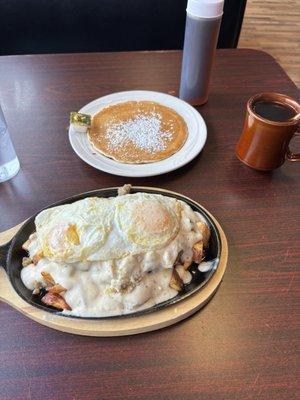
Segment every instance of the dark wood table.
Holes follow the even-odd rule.
[[[276,91],[297,97],[298,90],[272,57],[260,51],[239,50],[218,50],[213,77],[209,102],[199,109],[207,124],[208,138],[204,150],[193,162],[177,171],[159,177],[132,179],[113,176],[96,170],[82,162],[73,152],[68,141],[67,130],[69,113],[95,98],[114,92],[133,89],[147,89],[176,94],[178,89],[181,52],[157,52],[23,56],[0,57],[0,98],[22,167],[21,171],[13,180],[0,185],[0,230],[11,227],[50,203],[83,191],[127,183],[157,186],[181,192],[201,203],[220,220],[229,242],[229,263],[224,279],[216,295],[204,309],[188,319],[169,328],[151,333],[119,338],[95,338],[75,336],[48,329],[24,317],[7,305],[0,303],[0,399],[68,400],[75,399],[186,399],[299,399],[297,346],[299,342],[299,318],[299,244],[300,165],[288,163],[272,173],[260,173],[246,167],[235,158],[234,149],[242,127],[246,100],[257,91]]]

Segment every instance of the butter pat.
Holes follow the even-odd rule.
[[[85,133],[86,133],[88,129],[91,125],[91,117],[90,115],[76,112],[71,112],[70,115],[70,125],[71,123],[73,127],[76,132]]]

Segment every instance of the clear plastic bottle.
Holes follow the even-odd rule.
[[[17,174],[20,168],[20,164],[15,152],[7,127],[7,126],[1,107],[0,108],[0,183],[10,179]]]
[[[188,0],[187,9],[187,13],[182,63],[181,78],[179,96],[182,99],[193,105],[201,105],[207,102],[208,98],[209,86],[211,71],[214,59],[219,32],[223,11],[224,0]]]

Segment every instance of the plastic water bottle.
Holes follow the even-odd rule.
[[[184,100],[193,105],[200,105],[206,103],[208,99],[209,86],[211,71],[214,59],[219,32],[223,11],[224,0],[188,0],[187,7],[187,13],[185,33],[179,97]]]
[[[1,107],[0,108],[0,183],[10,179],[17,174],[20,168],[20,164],[15,152],[7,127],[7,126]]]

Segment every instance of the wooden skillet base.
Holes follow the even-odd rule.
[[[45,326],[65,332],[81,335],[102,337],[107,336],[121,336],[141,333],[155,330],[169,326],[184,319],[196,312],[210,300],[216,291],[223,277],[226,267],[228,255],[228,249],[226,237],[220,225],[212,215],[206,211],[210,215],[219,231],[221,240],[222,248],[219,267],[206,285],[197,292],[185,299],[175,304],[158,311],[137,317],[132,317],[107,320],[88,320],[65,317],[45,312],[28,304],[17,294],[10,283],[4,268],[0,267],[0,299],[9,304],[28,317]],[[0,245],[7,243],[19,230],[23,223],[22,223],[0,234]]]

